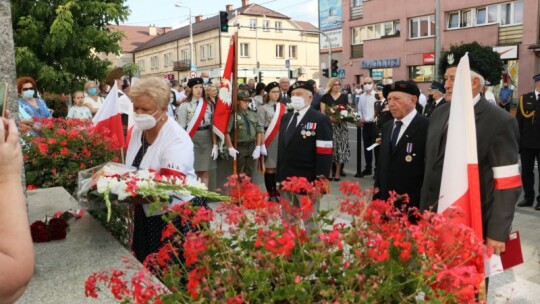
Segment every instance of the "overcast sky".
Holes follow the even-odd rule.
[[[176,3],[190,8],[192,16],[202,15],[206,18],[217,15],[220,10],[225,10],[226,4],[231,4],[236,8],[241,7],[241,0],[154,0],[150,1],[146,0],[126,0],[131,12],[129,19],[124,23],[130,25],[145,25],[154,24],[158,26],[168,26],[177,27],[188,24],[189,10],[185,8],[180,8],[174,7]],[[307,21],[318,27],[318,0],[250,0],[250,4],[255,3],[281,13],[290,17],[294,20]]]

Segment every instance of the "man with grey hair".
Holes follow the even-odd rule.
[[[518,160],[519,136],[518,126],[514,117],[502,109],[491,105],[480,93],[487,80],[493,83],[498,83],[502,74],[503,64],[498,54],[489,47],[482,46],[474,42],[467,44],[453,46],[441,56],[440,62],[441,74],[444,74],[447,103],[438,108],[430,117],[426,147],[426,164],[421,196],[420,209],[437,211],[437,205],[440,194],[443,166],[445,157],[450,155],[445,155],[445,150],[450,108],[453,103],[459,103],[463,100],[453,100],[453,88],[458,63],[463,56],[468,53],[471,71],[471,84],[475,116],[477,148],[478,169],[480,189],[483,231],[485,242],[493,247],[495,254],[500,254],[505,251],[505,243],[510,233],[516,203],[521,191],[521,180],[519,176]]]
[[[289,94],[288,96],[288,92],[290,85],[290,79],[287,77],[281,77],[279,80],[279,84],[281,92],[280,93],[281,101],[286,104],[290,103],[291,100]]]

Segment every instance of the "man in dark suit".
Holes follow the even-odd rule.
[[[281,97],[281,101],[286,104],[290,103],[291,100],[290,99],[289,91],[290,85],[290,79],[287,77],[281,77],[279,80],[279,86],[281,91],[280,93]]]
[[[480,186],[483,232],[486,243],[494,248],[495,255],[505,251],[505,242],[509,235],[515,209],[515,204],[521,191],[521,181],[519,177],[518,158],[518,151],[519,133],[516,121],[510,114],[499,107],[492,106],[480,93],[485,81],[492,83],[499,83],[503,68],[503,63],[498,54],[489,47],[481,46],[477,42],[453,46],[442,55],[440,61],[441,74],[444,74],[447,104],[443,105],[432,113],[429,124],[426,146],[426,165],[420,205],[421,210],[431,210],[436,211],[440,193],[443,166],[445,157],[453,157],[445,154],[446,140],[450,108],[452,103],[458,103],[464,101],[452,99],[452,93],[457,66],[461,58],[468,52],[471,74],[471,84],[474,106],[476,129],[478,169]]]
[[[397,209],[419,207],[421,186],[423,182],[425,159],[425,146],[428,124],[428,120],[416,111],[415,107],[420,94],[420,91],[415,83],[410,81],[397,81],[383,88],[384,94],[387,98],[389,110],[394,118],[383,126],[378,165],[375,174],[375,197],[385,200],[389,198],[389,191],[395,191],[399,195],[408,194],[409,200],[407,205],[402,199],[395,202]]]
[[[313,102],[312,100],[311,106],[314,110],[319,111],[320,111],[320,100],[322,96],[323,95],[319,93],[317,85],[315,81],[316,80],[310,79],[306,81],[311,84],[313,87],[315,92],[313,98]]]
[[[332,161],[333,147],[332,127],[328,116],[312,109],[310,105],[313,99],[314,89],[308,82],[302,81],[298,81],[290,87],[289,92],[294,110],[283,115],[280,126],[278,144],[277,179],[278,182],[285,180],[289,177],[297,176],[300,177],[306,177],[309,181],[313,181],[321,176],[327,176],[330,171]]]
[[[535,82],[535,91],[524,94],[519,101],[516,116],[520,133],[520,152],[522,169],[521,177],[522,177],[524,193],[524,200],[519,202],[517,206],[522,207],[532,206],[535,200],[534,179],[534,169],[535,159],[540,165],[540,118],[536,118],[536,111],[540,111],[540,74],[536,74],[533,78]],[[537,202],[534,210],[540,210],[540,193],[536,198]],[[539,193],[540,191],[540,180],[539,182]]]
[[[429,119],[434,110],[439,107],[446,103],[446,100],[444,99],[444,95],[446,92],[442,83],[435,81],[434,80],[428,89],[428,95],[429,97],[426,105],[423,110],[423,115]]]

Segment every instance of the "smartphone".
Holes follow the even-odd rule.
[[[6,117],[7,102],[8,92],[8,83],[6,82],[0,82],[0,103],[1,115],[2,117]]]

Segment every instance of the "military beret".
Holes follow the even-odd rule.
[[[390,92],[394,92],[394,91],[407,93],[414,96],[419,97],[420,95],[420,91],[418,87],[415,82],[409,81],[397,81],[393,83],[385,85],[383,89],[383,94],[386,99]]]
[[[258,95],[261,90],[265,89],[266,85],[264,83],[260,82],[256,85],[255,89],[256,95],[257,93]]]
[[[439,82],[435,81],[433,81],[428,89],[429,90],[437,90],[444,94],[446,91],[443,84]]]
[[[243,83],[239,85],[239,89],[242,90],[249,90],[249,86],[245,83]]]
[[[500,58],[500,55],[489,46],[483,46],[475,42],[457,45],[452,45],[449,50],[442,53],[439,62],[439,71],[440,75],[444,75],[447,68],[456,67],[463,56],[468,53],[470,68],[471,70],[476,72],[485,78],[486,81],[497,84],[500,82],[504,68],[503,62]]]
[[[241,100],[248,101],[248,100],[250,97],[249,92],[245,91],[239,91],[238,94],[238,100]]]
[[[315,92],[315,91],[312,85],[306,81],[297,81],[289,87],[288,91],[288,95],[291,96],[292,96],[292,91],[294,91],[296,89],[304,89],[310,91],[313,95]]]
[[[277,82],[271,82],[267,85],[266,85],[265,90],[268,94],[273,88],[279,87],[279,83]]]
[[[535,74],[537,75],[533,76],[533,79],[536,83],[536,81],[540,81],[540,74]]]
[[[189,88],[193,88],[196,85],[203,85],[204,83],[203,79],[199,77],[197,77],[195,78],[189,79],[189,80],[187,84]]]
[[[109,85],[109,86],[113,86],[115,81],[116,80],[120,79],[123,75],[124,77],[124,72],[122,68],[120,67],[118,67],[113,69],[107,74],[106,78],[105,83]]]

